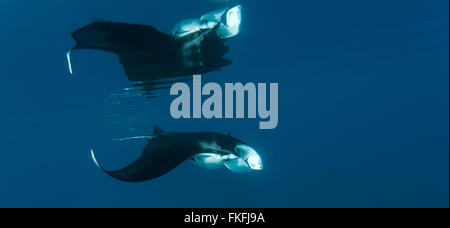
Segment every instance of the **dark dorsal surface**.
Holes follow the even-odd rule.
[[[173,36],[160,32],[153,27],[144,25],[131,24],[111,22],[95,22],[73,32],[72,36],[77,43],[73,49],[93,49],[102,50],[114,53],[118,55],[126,55],[126,52],[130,53],[149,52],[159,54],[158,49],[161,53],[164,49],[172,47],[176,49],[177,41]]]
[[[189,138],[184,138],[174,134],[160,134],[148,142],[141,156],[134,162],[128,166],[118,171],[105,171],[111,176],[120,180],[130,182],[137,182],[149,180],[162,176],[178,166],[185,161],[201,151],[196,141]]]
[[[200,153],[211,153],[222,154],[235,153],[234,150],[236,144],[244,143],[239,140],[231,136],[208,132],[196,133],[166,133],[160,127],[155,127],[154,132],[155,136],[149,140],[145,147],[141,156],[134,162],[125,168],[115,171],[108,171],[104,169],[99,165],[101,169],[111,176],[122,181],[133,182],[138,182],[150,180],[162,176],[178,166],[185,161]],[[218,150],[214,150],[215,147],[202,146],[203,143],[219,146]],[[93,154],[96,163],[95,157]]]
[[[218,38],[216,34],[216,28],[202,30],[186,37],[180,38],[159,31],[153,27],[144,25],[109,22],[95,22],[73,32],[71,36],[75,39],[76,44],[72,50],[85,49],[101,50],[117,54],[129,80],[139,82],[146,82],[184,76],[190,76],[194,74],[201,74],[213,71],[220,70],[220,68],[231,64],[231,61],[222,57],[229,51],[229,47],[224,44],[225,40]],[[144,90],[148,92],[167,87],[144,87]]]

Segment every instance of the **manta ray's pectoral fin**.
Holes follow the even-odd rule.
[[[72,50],[69,50],[66,55],[67,57],[68,66],[69,72],[72,76],[73,74],[72,65],[71,58],[71,54]]]
[[[91,149],[91,156],[93,161],[98,168],[100,168],[103,172],[116,179],[127,182],[138,182],[148,180],[155,178],[161,175],[154,175],[150,177],[145,176],[146,171],[142,169],[142,165],[139,165],[135,162],[131,165],[126,168],[120,170],[114,171],[109,171],[103,168],[103,167],[98,161],[95,155],[94,150],[95,149]],[[139,161],[140,159],[136,160]]]
[[[93,161],[96,165],[99,168],[105,173],[114,178],[120,180],[127,182],[134,182],[143,181],[141,180],[130,178],[128,178],[126,173],[120,173],[123,171],[109,171],[103,168],[102,164],[101,166],[97,159],[94,152],[94,149],[91,149],[91,156]]]
[[[198,150],[198,146],[192,143],[187,142],[183,143],[179,142],[178,138],[173,137],[169,134],[159,134],[148,141],[140,157],[124,168],[117,170],[111,171],[104,169],[102,165],[97,161],[93,148],[91,151],[92,160],[103,172],[116,179],[127,182],[140,182],[154,179],[166,174],[196,154]]]
[[[91,148],[91,156],[93,161],[96,165],[96,166],[106,173],[107,173],[107,172],[99,163],[96,158],[94,151],[95,150]]]

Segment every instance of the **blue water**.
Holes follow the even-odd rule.
[[[232,50],[227,56],[235,63],[221,71],[208,74],[203,80],[217,82],[279,82],[279,126],[269,131],[258,130],[258,120],[175,120],[170,117],[169,106],[172,98],[167,90],[160,91],[157,99],[111,97],[111,93],[130,85],[115,55],[97,51],[82,51],[72,54],[75,76],[68,75],[65,53],[74,44],[70,32],[95,20],[108,20],[152,25],[167,33],[181,19],[196,17],[227,4],[201,0],[129,1],[94,0],[63,1],[1,0],[0,5],[0,87],[0,207],[449,207],[449,1],[382,0],[378,1],[343,0],[297,1],[240,1],[244,8],[242,33],[228,42]],[[151,133],[154,123],[169,131],[213,131],[232,134],[256,148],[263,158],[265,169],[260,173],[237,175],[224,170],[214,171],[203,170],[188,162],[159,179],[137,184],[119,182],[105,175],[90,160],[89,147],[95,147],[99,158],[107,169],[116,169],[125,166],[139,155],[144,142],[136,141],[117,143],[110,139]]]

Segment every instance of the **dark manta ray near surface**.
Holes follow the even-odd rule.
[[[85,49],[96,49],[111,52],[117,54],[120,58],[120,62],[123,66],[126,74],[131,81],[143,81],[190,75],[209,72],[231,64],[229,60],[222,58],[229,50],[222,39],[217,38],[214,34],[216,29],[200,31],[186,37],[178,38],[168,34],[162,33],[151,26],[109,22],[95,22],[72,33],[72,37],[78,42],[72,50]]]
[[[226,40],[238,34],[241,20],[241,5],[236,7],[223,9],[206,14],[199,19],[192,19],[183,21],[177,24],[171,34],[162,33],[152,26],[111,22],[95,22],[73,32],[72,36],[76,43],[67,55],[70,73],[73,74],[71,58],[72,51],[83,49],[90,49],[106,51],[118,55],[121,63],[129,80],[137,82],[134,86],[139,86],[142,91],[147,92],[147,96],[152,95],[152,91],[159,89],[151,84],[153,80],[158,80],[204,73],[219,70],[223,67],[230,65],[231,61],[222,57],[231,49],[224,44]]]
[[[131,182],[140,182],[150,180],[161,176],[167,173],[185,161],[191,159],[195,164],[207,169],[217,169],[225,167],[234,172],[239,173],[250,172],[254,170],[263,170],[262,161],[258,153],[252,148],[240,140],[229,135],[225,135],[211,132],[187,133],[172,133],[164,132],[160,127],[155,127],[153,136],[144,136],[148,141],[140,157],[134,162],[125,168],[115,171],[108,171],[100,165],[95,156],[93,148],[91,151],[92,158],[96,165],[109,175],[122,181]]]

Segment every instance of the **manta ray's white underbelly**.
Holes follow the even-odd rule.
[[[203,153],[195,156],[192,159],[195,164],[203,168],[208,169],[219,169],[224,167],[228,168],[231,172],[241,173],[250,172],[251,170],[250,168],[243,159],[236,156],[232,154],[224,155],[220,155],[212,153]]]
[[[218,169],[223,167],[224,163],[223,158],[219,155],[212,153],[203,153],[195,156],[192,159],[195,164],[203,168],[210,169]]]

